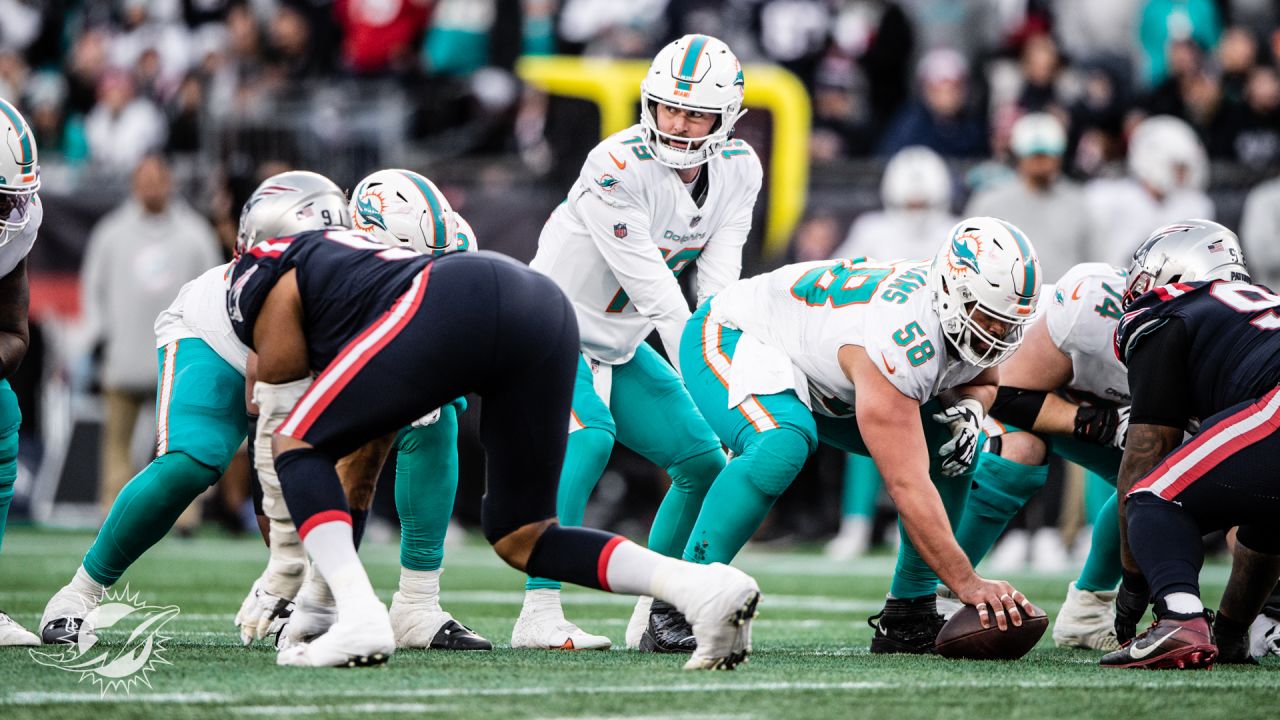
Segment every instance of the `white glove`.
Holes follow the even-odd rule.
[[[1123,450],[1127,439],[1127,434],[1129,423],[1130,406],[1125,406],[1117,409],[1118,419],[1118,423],[1111,443],[1113,447]]]
[[[932,416],[935,421],[946,424],[952,433],[952,439],[939,449],[938,455],[944,458],[942,473],[946,476],[955,476],[967,472],[972,466],[976,458],[984,413],[984,409],[978,400],[971,398],[964,398],[954,405]]]
[[[291,600],[271,593],[262,588],[262,578],[254,583],[236,615],[235,622],[242,644],[248,646],[258,639],[280,633],[293,609]]]
[[[1254,657],[1262,657],[1268,654],[1280,655],[1280,621],[1266,614],[1259,614],[1249,628],[1250,648],[1250,654]]]
[[[411,423],[411,427],[427,427],[439,421],[441,414],[441,408],[436,408],[427,414]]]

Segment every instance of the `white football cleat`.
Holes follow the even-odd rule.
[[[697,589],[686,596],[697,598],[680,609],[692,626],[698,647],[683,667],[687,670],[730,670],[745,661],[751,650],[751,626],[761,594],[756,581],[740,570],[720,563],[701,566],[702,572],[690,573]]]
[[[80,592],[70,584],[59,589],[46,605],[40,623],[42,641],[46,644],[78,644],[80,634],[94,635],[94,629],[83,624],[84,619],[100,605],[101,596]]]
[[[337,608],[330,599],[319,600],[314,593],[308,591],[312,584],[308,583],[304,585],[294,603],[292,612],[277,638],[277,649],[283,651],[292,647],[309,643],[328,632],[338,620]]]
[[[398,648],[407,648],[449,650],[492,650],[492,643],[455,620],[450,613],[441,609],[437,603],[415,603],[407,600],[403,592],[395,592],[390,610],[390,619]]]
[[[1073,581],[1068,588],[1068,594],[1054,622],[1052,636],[1056,646],[1111,651],[1119,648],[1114,628],[1116,592],[1094,592],[1080,590]]]
[[[41,644],[40,638],[20,625],[4,612],[0,610],[0,646],[37,646]]]
[[[945,620],[949,620],[957,611],[964,607],[964,603],[958,599],[950,589],[943,585],[939,584],[936,588],[936,610]]]
[[[627,626],[625,637],[626,648],[630,650],[639,650],[642,638],[648,626],[653,602],[653,598],[648,596],[640,596]]]
[[[352,609],[349,616],[343,615],[322,635],[309,643],[294,645],[278,652],[276,664],[284,666],[311,667],[364,667],[384,664],[395,650],[395,639],[386,607],[379,600]]]
[[[589,634],[564,618],[558,590],[540,589],[526,591],[524,604],[512,632],[511,647],[519,648],[577,650],[608,650],[612,644],[610,639],[604,636]]]

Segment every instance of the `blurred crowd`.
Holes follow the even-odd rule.
[[[306,161],[295,146],[310,141],[314,158],[346,126],[388,114],[376,99],[388,88],[405,100],[387,124],[412,142],[448,149],[444,156],[503,157],[509,172],[547,176],[554,161],[555,104],[521,84],[514,69],[521,56],[559,54],[646,59],[673,37],[698,31],[723,38],[745,63],[776,63],[793,72],[809,91],[813,107],[812,182],[832,184],[844,167],[884,169],[877,198],[832,209],[815,197],[788,250],[789,261],[860,255],[927,256],[960,213],[1010,218],[1033,238],[1050,280],[1080,261],[1121,263],[1152,227],[1183,217],[1218,217],[1238,227],[1257,277],[1280,282],[1280,179],[1263,183],[1229,208],[1216,203],[1210,169],[1238,167],[1251,186],[1280,171],[1280,4],[1269,0],[444,0],[0,0],[0,96],[17,103],[36,133],[47,195],[115,184],[125,199],[90,232],[80,291],[92,301],[88,332],[104,342],[126,337],[101,328],[129,326],[147,336],[155,306],[231,247],[238,205],[261,177]],[[154,357],[123,360],[124,343],[102,348],[98,371],[114,428],[104,460],[104,501],[127,475],[134,416],[153,393]],[[868,468],[850,469],[845,499],[845,554],[857,554],[869,543],[877,493]],[[239,156],[221,153],[224,126],[255,122],[269,129],[309,126],[287,143],[241,146]],[[811,515],[831,507],[799,490],[781,504],[781,533],[811,534]],[[841,460],[826,458],[809,468],[831,492],[839,493]],[[170,270],[164,284],[129,281],[131,271],[153,277],[158,267]],[[104,251],[112,242],[143,247],[147,253]],[[195,186],[169,178],[172,169],[203,181]],[[119,268],[108,267],[116,257],[142,258]],[[113,374],[112,366],[137,371],[137,378]],[[581,157],[562,160],[576,174]],[[58,213],[45,220],[52,234]]]

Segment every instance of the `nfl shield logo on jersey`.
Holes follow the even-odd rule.
[[[614,225],[614,233],[617,238],[621,239],[627,237],[628,233],[628,229],[625,223],[619,223]]]

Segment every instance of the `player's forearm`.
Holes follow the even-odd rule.
[[[975,574],[972,565],[956,540],[940,497],[929,479],[926,468],[925,473],[916,477],[900,476],[891,480],[889,476],[885,476],[885,486],[895,504],[907,533],[920,556],[947,587],[956,588],[965,586]]]
[[[1068,435],[1074,433],[1076,417],[1080,407],[1056,395],[1050,393],[1045,396],[1044,402],[1036,418],[1032,428],[1035,432]]]
[[[968,384],[955,387],[940,394],[938,399],[946,406],[952,406],[967,398],[976,399],[982,406],[984,413],[989,413],[996,398],[997,388],[996,384],[987,384]]]
[[[1182,431],[1176,428],[1145,424],[1130,425],[1117,481],[1117,494],[1119,502],[1119,522],[1122,564],[1126,571],[1139,572],[1138,567],[1130,551],[1127,532],[1127,520],[1125,508],[1127,496],[1137,482],[1143,477],[1176,447],[1181,439]]]
[[[7,275],[0,279],[0,378],[7,379],[16,371],[27,351],[29,343],[28,313],[29,309],[29,291],[26,272],[26,260],[24,259]]]
[[[18,368],[26,354],[29,342],[26,335],[9,332],[0,332],[0,379],[8,379]]]

